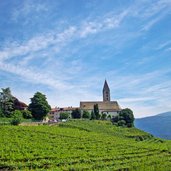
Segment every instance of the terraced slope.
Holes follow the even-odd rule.
[[[119,128],[112,125],[108,122],[102,121],[92,121],[76,120],[54,126],[0,126],[0,169],[3,170],[106,170],[138,170],[136,171],[147,170],[154,171],[158,170],[169,171],[171,167],[171,141],[161,140],[163,139],[157,139],[144,132],[134,128],[129,129],[127,128]]]

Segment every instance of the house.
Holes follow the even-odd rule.
[[[50,119],[57,120],[60,118],[60,113],[64,113],[65,112],[69,113],[69,118],[71,118],[71,114],[73,110],[77,109],[79,107],[75,107],[69,106],[71,107],[64,107],[60,108],[58,107],[52,108],[50,112],[49,111],[49,115]]]

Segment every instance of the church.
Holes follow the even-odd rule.
[[[105,113],[109,116],[110,115],[111,117],[117,115],[120,110],[121,112],[121,109],[117,101],[111,101],[110,94],[110,89],[106,80],[105,81],[103,89],[103,101],[81,101],[80,103],[80,107],[81,111],[85,110],[90,112],[90,114],[93,109],[94,109],[94,105],[97,104],[98,104],[99,109],[99,113]]]
[[[64,113],[65,112],[69,113],[69,114],[71,118],[71,115],[72,111],[76,109],[80,109],[82,114],[84,110],[88,111],[90,114],[93,109],[94,109],[94,105],[97,104],[98,104],[100,114],[105,113],[106,115],[111,117],[117,115],[120,110],[121,112],[121,109],[117,101],[111,101],[110,94],[110,90],[107,82],[106,79],[104,84],[103,91],[103,101],[84,101],[80,102],[80,107],[71,107],[73,106],[67,107],[58,107],[52,108],[50,112],[49,113],[49,117],[53,119],[58,120],[60,116],[60,113]]]

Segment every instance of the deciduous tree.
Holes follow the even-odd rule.
[[[47,115],[51,108],[46,99],[46,96],[43,94],[39,92],[36,92],[34,96],[33,97],[32,99],[31,97],[31,103],[29,104],[29,108],[28,108],[31,112],[33,117],[38,120],[41,120],[42,119]]]
[[[121,110],[118,115],[113,117],[112,119],[112,123],[119,126],[133,127],[134,125],[134,118],[133,111],[131,109],[127,108],[122,110]]]
[[[76,109],[72,111],[71,116],[72,114],[72,118],[77,119],[81,118],[81,113],[80,109],[76,108]]]
[[[0,92],[0,106],[3,113],[5,117],[11,117],[11,115],[14,110],[14,97],[12,96],[10,88],[9,87],[7,88],[2,88],[2,92]]]

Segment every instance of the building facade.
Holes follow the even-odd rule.
[[[86,101],[88,102],[84,101],[80,102],[80,108],[82,112],[85,110],[90,112],[94,109],[94,105],[98,103],[99,111],[101,114],[106,113],[109,117],[109,114],[112,118],[112,116],[116,116],[121,109],[117,101],[111,101],[110,98],[110,89],[106,80],[105,81],[103,89],[103,101]]]
[[[117,101],[111,101],[110,94],[110,89],[106,80],[105,81],[103,89],[103,101],[81,101],[80,103],[80,107],[67,107],[59,108],[60,107],[52,108],[49,114],[50,119],[57,120],[59,119],[60,115],[60,113],[66,112],[69,113],[71,119],[71,114],[73,110],[78,109],[80,109],[83,114],[84,109],[85,110],[88,111],[90,114],[93,109],[94,109],[94,105],[98,104],[99,112],[101,114],[105,113],[108,117],[110,114],[111,118],[112,116],[116,116],[121,109]]]
[[[60,113],[65,113],[66,111],[69,115],[69,118],[71,118],[71,114],[73,110],[77,109],[77,107],[62,107],[64,108],[54,107],[56,108],[52,108],[48,115],[49,115],[49,118],[53,120],[58,120],[60,117]]]

